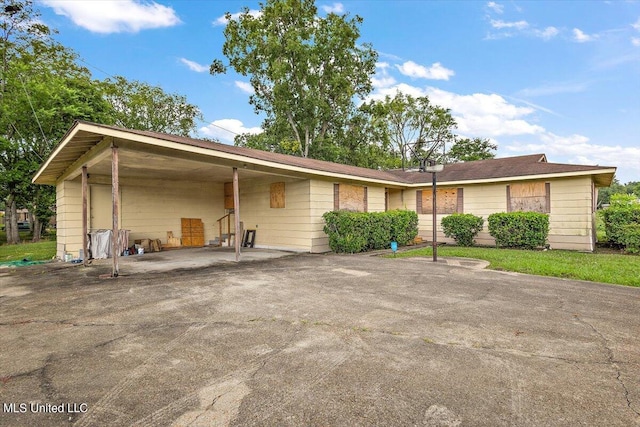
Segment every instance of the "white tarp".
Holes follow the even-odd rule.
[[[89,238],[88,247],[93,259],[103,259],[110,258],[112,255],[111,247],[112,241],[111,242],[112,230],[108,229],[102,229],[98,230],[95,230],[89,233]],[[118,248],[118,252],[121,256],[124,250],[128,247],[128,243],[130,232],[130,230],[119,230]]]
[[[91,252],[92,258],[97,259],[105,259],[111,257],[111,242],[112,230],[107,230],[103,229],[92,231],[90,234],[89,248]]]

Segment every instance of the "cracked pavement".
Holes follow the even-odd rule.
[[[88,267],[50,264],[0,271],[0,426],[78,426],[299,426],[409,425],[424,426],[534,426],[581,425],[640,426],[640,289],[482,270],[464,261],[434,264],[428,259],[395,259],[370,256],[298,255],[272,260],[222,264],[182,270],[130,274],[108,281],[99,276],[109,272],[109,265]],[[31,404],[57,407],[63,412],[32,410]]]

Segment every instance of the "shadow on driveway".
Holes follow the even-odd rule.
[[[45,265],[0,271],[0,392],[2,425],[113,425],[316,426],[393,425],[442,426],[640,425],[640,289],[481,270],[420,259],[389,259],[367,256],[301,255],[273,259],[131,275],[111,280],[98,279],[110,266],[76,267]]]

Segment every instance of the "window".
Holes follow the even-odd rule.
[[[277,182],[271,184],[270,189],[270,208],[285,208],[285,182]]]
[[[507,196],[507,210],[510,212],[520,211],[529,212],[550,213],[550,183],[538,182],[511,184],[506,186]]]
[[[346,210],[358,212],[367,212],[368,206],[367,187],[347,184],[334,184],[334,210]]]
[[[438,188],[436,191],[436,213],[441,214],[464,213],[463,188]],[[417,190],[417,212],[420,214],[432,214],[432,192],[431,188],[426,190]]]

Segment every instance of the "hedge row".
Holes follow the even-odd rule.
[[[605,229],[607,240],[611,243],[625,248],[628,253],[640,253],[640,204],[632,197],[623,197],[627,195],[613,195],[611,198],[611,206],[603,211],[603,217],[605,224]]]
[[[508,213],[495,213],[488,216],[488,226],[490,235],[494,238],[498,247],[517,248],[533,249],[546,246],[549,229],[549,218],[547,214],[532,212],[512,212]]]
[[[416,212],[405,210],[394,210],[396,211],[366,213],[345,211],[336,211],[326,212],[323,216],[325,222],[324,231],[329,237],[329,244],[332,251],[337,252],[356,253],[365,251],[389,248],[390,242],[395,241],[401,246],[405,245],[416,237],[418,232],[418,217]]]

